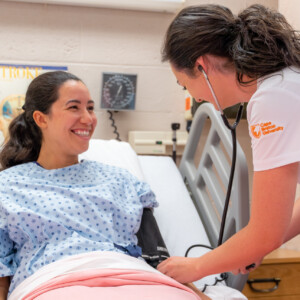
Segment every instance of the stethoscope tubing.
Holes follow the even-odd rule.
[[[209,88],[216,104],[221,114],[221,116],[225,126],[230,130],[232,137],[233,150],[232,151],[232,162],[226,194],[220,227],[219,234],[218,242],[217,246],[219,246],[223,243],[223,239],[227,214],[229,205],[232,188],[233,181],[234,177],[236,162],[237,148],[236,129],[242,117],[244,105],[244,103],[240,104],[236,117],[235,122],[231,125],[228,120],[218,101],[211,84],[206,73],[203,68],[199,65],[199,69],[203,74]],[[210,249],[214,249],[212,247],[204,245],[194,245],[189,247],[185,254],[186,258],[191,249],[198,246],[203,247]],[[226,280],[228,276],[226,273],[222,273],[224,279],[218,280],[217,278],[214,285],[221,281]],[[246,267],[246,269],[250,269],[255,267],[254,263]],[[206,284],[201,292],[204,292],[207,286]]]
[[[203,74],[209,88],[216,104],[221,114],[222,119],[226,127],[231,131],[233,147],[232,154],[232,163],[230,173],[227,190],[221,222],[218,242],[218,246],[222,245],[226,220],[229,204],[234,176],[236,163],[237,142],[236,135],[236,129],[241,119],[243,111],[244,104],[241,103],[239,108],[237,114],[235,122],[231,125],[228,120],[224,112],[221,107],[213,89],[208,77],[206,73],[202,67],[198,68]]]

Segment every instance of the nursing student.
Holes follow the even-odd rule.
[[[0,154],[1,171],[0,180],[0,300],[34,299],[38,300],[73,299],[141,299],[146,295],[152,299],[175,299],[196,300],[201,298],[188,288],[160,273],[140,259],[141,252],[138,250],[136,233],[140,225],[143,208],[158,206],[155,197],[148,184],[140,181],[124,169],[88,160],[78,161],[78,155],[87,150],[97,122],[94,110],[94,103],[86,86],[79,78],[67,72],[55,71],[40,75],[32,81],[28,88],[22,113],[11,122],[9,129],[9,138]],[[204,295],[201,299],[207,299]]]
[[[160,264],[157,269],[180,282],[192,282],[208,275],[229,271],[243,274],[249,272],[245,267],[254,263],[258,266],[264,256],[298,234],[300,230],[300,202],[295,200],[296,185],[299,180],[300,142],[300,45],[299,34],[293,30],[281,14],[260,5],[252,5],[236,16],[227,8],[219,5],[205,5],[184,8],[176,17],[167,30],[163,52],[163,61],[169,61],[178,84],[187,89],[197,102],[205,100],[213,104],[218,111],[242,102],[248,103],[247,116],[252,144],[254,171],[250,221],[244,228],[214,250],[198,258],[171,257]]]

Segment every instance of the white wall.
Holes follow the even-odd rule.
[[[102,77],[102,72],[122,72],[138,74],[138,81],[136,105],[136,112],[119,112],[115,117],[118,128],[122,139],[127,139],[128,130],[164,130],[169,129],[171,122],[183,121],[184,104],[181,98],[182,94],[178,92],[178,87],[168,65],[162,65],[160,61],[160,49],[162,44],[164,33],[173,16],[172,14],[145,12],[128,11],[92,8],[21,3],[0,3],[0,63],[27,63],[47,65],[67,65],[70,71],[82,78],[90,89],[93,98],[96,102],[97,109],[96,113],[99,121],[95,136],[99,138],[114,138],[106,111],[100,110],[100,89]]]
[[[52,65],[67,65],[70,71],[82,78],[90,90],[97,107],[98,126],[95,132],[95,138],[115,138],[106,111],[100,110],[100,89],[102,77],[102,72],[122,72],[138,74],[136,108],[135,112],[120,112],[114,116],[122,139],[127,140],[129,130],[169,130],[171,122],[181,122],[181,128],[185,128],[184,113],[184,93],[178,85],[167,63],[161,64],[160,52],[165,32],[174,15],[165,13],[117,10],[98,8],[7,2],[0,1],[0,63],[6,63]],[[253,1],[239,0],[215,1],[214,2],[226,5],[236,12],[244,8]],[[260,1],[271,6],[277,5],[277,0]],[[187,5],[214,1],[197,1],[188,0]]]
[[[300,30],[300,20],[299,16],[300,12],[300,1],[298,0],[278,0],[278,10],[285,16],[288,21],[295,29]]]
[[[237,14],[242,10],[251,5],[259,3],[271,8],[276,9],[278,8],[278,0],[186,0],[187,4],[187,5],[208,4],[219,4],[230,8],[234,14]]]

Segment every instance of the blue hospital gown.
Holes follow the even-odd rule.
[[[7,276],[13,276],[10,288],[10,292],[26,278],[43,266],[68,256],[94,251],[110,251],[123,252],[113,244],[121,246],[136,245],[137,241],[135,234],[139,230],[143,207],[157,207],[155,197],[148,184],[139,181],[126,170],[92,161],[84,161],[78,164],[59,169],[47,170],[33,162],[15,166],[0,172],[0,277]]]

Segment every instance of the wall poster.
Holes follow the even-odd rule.
[[[24,103],[26,91],[28,86],[32,80],[36,77],[41,74],[49,71],[60,70],[67,71],[67,67],[63,66],[52,66],[30,65],[4,64],[0,64],[0,147],[7,137],[9,124],[12,119],[22,112],[22,107]]]

